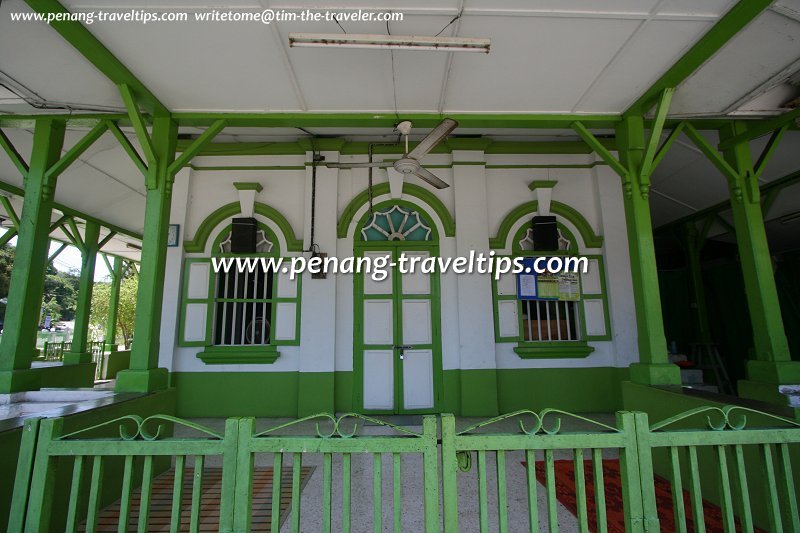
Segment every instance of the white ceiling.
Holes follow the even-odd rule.
[[[335,9],[375,8],[404,13],[404,21],[389,24],[392,34],[450,35],[491,38],[491,54],[454,54],[431,52],[288,48],[288,32],[341,32],[336,23],[206,23],[148,24],[95,22],[87,28],[172,111],[290,112],[461,113],[622,113],[686,52],[735,4],[735,0],[538,0],[355,0],[343,0]],[[770,115],[785,112],[780,106],[799,92],[786,81],[800,69],[800,0],[778,0],[676,89],[670,116]],[[0,11],[0,71],[30,93],[48,102],[86,109],[123,109],[116,87],[50,28],[40,23],[11,23],[9,11],[31,11],[22,0],[3,0]],[[143,227],[144,189],[142,177],[108,132],[60,178],[57,201],[139,233]],[[726,199],[726,182],[684,136],[680,138],[653,177],[652,205],[655,227]],[[797,170],[800,133],[789,132],[764,175],[765,183]],[[226,128],[219,141],[290,141],[304,134],[292,128]],[[482,134],[505,140],[575,140],[569,130],[463,129],[458,134]],[[308,8],[319,9],[320,0],[238,0],[235,9],[299,11]],[[138,8],[159,9],[165,5],[154,1],[62,0],[70,10]],[[392,136],[391,131],[367,128],[307,128],[317,135],[342,135],[354,140]],[[0,113],[40,113],[0,87]],[[168,8],[192,12],[220,8],[217,0],[170,0]],[[349,33],[386,33],[386,23],[341,23]],[[0,159],[0,181],[21,186],[19,175],[4,155]],[[30,152],[30,131],[5,129],[24,154]],[[798,209],[800,195],[794,200],[775,202],[774,214]],[[84,131],[70,131],[66,145],[74,143]],[[200,129],[184,128],[183,133],[200,133]],[[463,17],[447,25],[461,11]]]

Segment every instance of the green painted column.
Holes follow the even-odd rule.
[[[111,279],[109,302],[108,306],[109,310],[106,325],[104,351],[117,351],[118,348],[116,340],[116,329],[118,315],[120,290],[123,277],[123,259],[114,256],[112,269],[110,273]]]
[[[162,306],[167,237],[173,181],[174,177],[169,170],[169,164],[174,160],[177,137],[177,125],[170,117],[157,117],[153,119],[152,138],[156,161],[150,164],[147,188],[143,238],[133,342],[131,353],[130,369],[118,373],[116,390],[122,392],[148,392],[167,388],[169,375],[167,369],[158,368],[159,342]]]
[[[86,220],[83,239],[82,262],[79,284],[79,289],[74,329],[70,350],[64,354],[64,365],[92,363],[92,355],[86,347],[89,340],[89,323],[95,270],[98,249],[100,225],[95,222]]]
[[[748,380],[739,383],[739,395],[767,401],[777,401],[785,404],[786,398],[778,393],[776,384],[800,384],[800,362],[792,362],[784,327],[773,272],[772,261],[767,240],[760,200],[759,184],[755,174],[749,144],[745,141],[723,152],[724,158],[737,174],[729,183],[732,210],[736,236],[747,300],[753,331],[755,359],[748,361],[747,370]],[[720,131],[720,141],[725,140],[746,131],[746,125],[741,122],[735,122]]]
[[[55,181],[47,176],[47,169],[59,160],[63,144],[65,127],[64,121],[44,118],[36,121],[30,165],[25,182],[25,190],[14,262],[10,283],[4,330],[0,344],[0,393],[39,389],[37,375],[30,370],[30,364],[36,350],[36,337],[40,316],[49,244],[49,237]]]
[[[658,385],[680,384],[680,370],[676,365],[669,363],[663,321],[649,202],[649,180],[641,178],[641,168],[646,145],[643,118],[639,116],[625,116],[617,129],[617,139],[620,161],[628,171],[627,179],[623,177],[623,193],[629,245],[634,297],[637,317],[637,331],[640,362],[632,364],[630,368],[631,380],[639,384]]]
[[[696,331],[696,342],[711,343],[711,337],[704,284],[700,256],[704,239],[699,235],[695,222],[687,222],[681,231],[683,244],[687,260],[690,287],[692,298],[691,309]]]

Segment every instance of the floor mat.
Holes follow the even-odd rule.
[[[175,471],[171,468],[153,479],[148,532],[160,532],[169,531],[171,514],[173,486]],[[250,532],[270,532],[273,477],[273,469],[268,467],[257,467],[253,473],[252,525]],[[204,532],[218,531],[222,468],[204,468],[200,510],[199,531]],[[185,468],[183,487],[180,531],[189,531],[190,524],[193,472],[191,468]],[[118,530],[120,502],[118,501],[102,510],[99,514],[97,532],[114,532]],[[281,478],[281,524],[289,514],[291,500],[292,466],[284,466]],[[131,511],[128,522],[128,531],[137,531],[141,489],[135,489],[132,494]],[[301,487],[305,486],[313,473],[314,467],[304,466],[301,471]],[[79,531],[85,531],[85,522],[80,526]]]
[[[603,460],[603,469],[608,532],[625,532],[624,521],[622,491],[619,460]],[[573,460],[555,460],[556,494],[558,501],[568,509],[573,515],[577,516],[577,508]],[[671,485],[669,481],[659,476],[655,476],[655,492],[661,531],[676,531],[672,498]],[[597,522],[591,461],[585,461],[584,466],[588,519],[591,532],[597,532]],[[723,532],[723,519],[720,507],[703,499],[704,520],[707,532]],[[689,492],[684,489],[683,494],[687,528],[689,532],[695,531],[691,508],[691,497]],[[544,461],[536,461],[536,477],[540,484],[546,484]],[[737,517],[736,522],[736,530],[741,532],[741,526]],[[755,532],[764,533],[756,527]]]

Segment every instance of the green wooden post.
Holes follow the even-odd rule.
[[[123,277],[123,260],[118,257],[114,257],[113,262],[113,266],[110,270],[111,282],[109,302],[109,311],[106,324],[105,341],[104,351],[117,351],[118,348],[116,340],[116,330],[118,315],[119,299],[121,284]]]
[[[152,140],[156,160],[151,162],[146,178],[147,186],[143,239],[134,330],[134,341],[131,353],[130,369],[118,373],[116,390],[122,392],[148,392],[168,387],[168,370],[158,367],[159,343],[168,226],[173,182],[174,176],[168,167],[174,158],[177,138],[177,125],[170,117],[158,117],[153,119]]]
[[[677,366],[669,363],[664,330],[649,202],[649,177],[643,176],[641,170],[646,146],[643,116],[625,116],[617,128],[617,139],[620,161],[627,171],[623,179],[623,193],[629,244],[634,297],[637,314],[637,325],[639,356],[640,362],[630,365],[631,380],[637,383],[652,385],[680,384],[680,372]]]
[[[30,371],[30,365],[36,349],[36,333],[39,322],[49,244],[50,223],[56,179],[47,176],[48,168],[59,160],[64,139],[65,121],[43,118],[36,121],[30,165],[25,181],[25,191],[14,263],[10,284],[4,329],[0,346],[0,394],[35,389],[39,388],[36,374]]]
[[[705,289],[702,274],[702,269],[700,258],[704,237],[698,233],[696,225],[693,221],[688,221],[682,229],[682,240],[687,260],[690,286],[692,295],[692,310],[696,331],[696,340],[703,343],[711,342],[711,338],[706,301]]]
[[[780,309],[760,200],[760,190],[750,151],[749,143],[744,140],[723,151],[724,158],[734,171],[728,178],[736,237],[743,275],[747,300],[753,331],[755,359],[747,362],[747,380],[739,384],[739,395],[786,404],[786,398],[777,391],[777,384],[800,383],[800,362],[792,362]],[[746,131],[746,125],[741,122],[735,122],[720,130],[720,141],[723,142]]]
[[[95,222],[86,220],[83,240],[82,261],[79,284],[79,290],[74,330],[70,350],[64,354],[64,364],[79,364],[92,362],[92,355],[87,348],[89,332],[89,322],[96,261],[98,249],[100,225]]]

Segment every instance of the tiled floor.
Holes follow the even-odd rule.
[[[171,469],[154,478],[153,482],[147,532],[153,533],[170,531],[175,470]],[[198,532],[218,532],[222,471],[219,467],[203,468],[202,494],[197,518]],[[269,532],[272,513],[273,468],[258,467],[253,474],[252,526],[250,532]],[[180,519],[180,531],[190,532],[192,505],[193,468],[188,465],[184,473]],[[120,503],[118,502],[103,509],[98,518],[96,532],[117,532],[120,516]],[[282,521],[286,520],[291,502],[292,470],[288,468],[282,471],[280,512]],[[128,521],[128,531],[136,531],[138,527],[139,513],[141,498],[141,490],[137,489],[131,495],[131,511]],[[314,467],[307,466],[302,468],[302,484],[305,484],[313,473]],[[87,531],[85,522],[78,529],[82,532]]]

